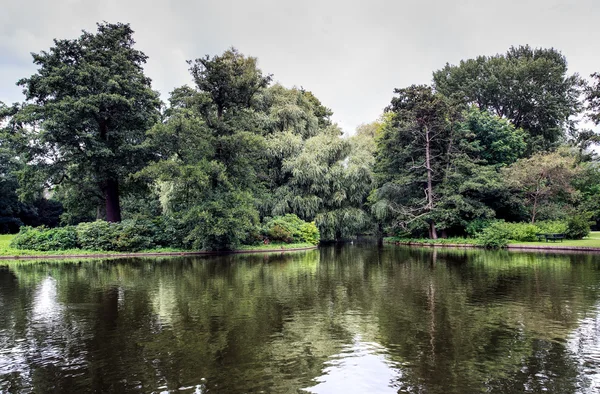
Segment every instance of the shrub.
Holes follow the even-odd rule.
[[[567,222],[566,238],[571,239],[581,239],[589,235],[590,231],[590,226],[594,224],[594,222],[590,221],[590,215],[586,213],[581,213],[570,216]]]
[[[536,241],[537,239],[536,234],[540,233],[540,229],[536,225],[528,223],[513,223],[505,222],[501,224],[503,224],[508,232],[509,239],[514,241],[523,242]]]
[[[136,251],[153,248],[156,244],[155,241],[158,231],[157,227],[149,219],[129,219],[115,225],[115,232],[116,238],[113,242],[114,250],[119,251]]]
[[[111,223],[100,220],[92,222],[86,222],[78,224],[76,228],[77,230],[77,235],[80,248],[87,250],[97,250],[108,251],[115,250],[115,242],[118,230],[116,223]]]
[[[479,235],[477,239],[479,244],[487,248],[494,249],[498,249],[503,248],[507,246],[509,241],[510,232],[506,223],[498,221],[493,223],[484,229]]]
[[[567,221],[559,220],[552,221],[540,221],[536,222],[536,226],[540,229],[540,233],[549,233],[558,234],[567,232],[568,225]]]
[[[466,233],[471,237],[477,237],[477,235],[483,232],[483,230],[498,220],[494,219],[475,219],[468,223],[465,229]]]
[[[306,222],[300,226],[299,233],[299,241],[309,243],[313,245],[317,245],[320,240],[320,234],[318,228],[314,222]]]
[[[294,214],[287,214],[283,216],[277,216],[273,218],[266,219],[263,228],[264,235],[275,241],[280,241],[288,243],[292,242],[318,244],[320,239],[320,234],[318,229],[314,222],[306,222]]]
[[[190,247],[189,243],[183,242],[191,230],[190,224],[184,221],[182,217],[178,216],[160,216],[152,220],[156,228],[156,233],[154,239],[154,243],[158,246],[164,247],[185,248]]]
[[[287,243],[290,243],[294,241],[291,231],[279,224],[275,224],[270,227],[267,234],[269,238],[273,241],[279,241]]]
[[[74,227],[70,226],[50,229],[42,226],[36,228],[24,226],[11,242],[10,246],[17,249],[24,249],[40,251],[65,250],[77,248],[77,235]]]

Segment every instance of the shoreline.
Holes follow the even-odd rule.
[[[600,247],[572,246],[552,246],[550,245],[546,246],[534,245],[514,244],[510,244],[504,249],[511,250],[528,250],[551,251],[583,251],[600,253]],[[423,247],[433,247],[466,248],[475,248],[486,249],[481,246],[474,244],[429,243],[409,242],[387,242],[387,244],[392,245],[412,246]]]
[[[231,251],[201,251],[179,252],[150,252],[116,253],[79,254],[55,255],[27,255],[5,256],[0,256],[0,260],[13,260],[50,259],[86,258],[115,258],[138,257],[157,257],[164,256],[168,257],[205,255],[212,256],[235,254],[264,253],[281,253],[299,251],[313,250],[318,248],[318,246],[312,246],[310,247],[293,248],[265,249],[235,250]]]

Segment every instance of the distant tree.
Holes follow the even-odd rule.
[[[507,119],[517,127],[525,130],[528,134],[528,153],[555,147],[564,140],[568,133],[576,134],[574,118],[581,110],[579,99],[584,83],[577,74],[568,75],[566,58],[555,49],[534,49],[528,46],[510,47],[506,54],[491,56],[480,56],[475,59],[461,61],[459,65],[447,65],[433,74],[436,91],[468,104],[472,104]]]
[[[540,212],[546,204],[550,204],[559,199],[567,201],[572,200],[575,190],[572,186],[572,182],[580,170],[576,165],[575,159],[572,155],[562,154],[562,151],[545,154],[539,153],[527,158],[520,160],[503,170],[507,185],[515,192],[522,197],[529,211],[531,224],[535,222]]]
[[[148,56],[134,48],[133,31],[128,24],[98,23],[98,33],[84,32],[79,38],[72,40],[55,40],[52,49],[33,55],[34,62],[39,68],[35,74],[18,82],[24,89],[27,101],[20,115],[23,121],[29,123],[28,136],[33,146],[29,153],[29,164],[44,172],[51,186],[65,182],[76,184],[82,179],[89,181],[100,191],[105,207],[106,220],[121,221],[120,187],[127,177],[142,167],[147,162],[147,156],[141,148],[147,129],[158,120],[160,102],[157,93],[151,89],[151,80],[144,75],[143,66]]]
[[[257,59],[253,57],[246,57],[238,52],[235,48],[231,48],[219,56],[212,57],[208,55],[189,62],[190,70],[199,91],[209,94],[216,109],[217,118],[221,119],[225,111],[239,107],[249,107],[252,99],[259,90],[268,86],[271,80],[271,75],[263,76],[261,70],[257,68]]]

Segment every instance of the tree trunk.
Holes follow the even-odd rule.
[[[121,222],[121,215],[119,195],[118,181],[114,179],[110,179],[105,181],[102,187],[105,199],[106,215],[106,220],[109,222]]]
[[[102,181],[101,187],[105,202],[105,209],[106,221],[111,222],[121,222],[121,215],[119,195],[118,180],[112,177],[111,177],[103,182]],[[108,141],[109,137],[108,131],[109,133],[108,123],[105,119],[101,119],[99,122],[100,139],[103,141]]]
[[[538,197],[536,196],[538,195],[534,196],[534,202],[532,211],[531,224],[535,224],[535,220],[537,213]]]
[[[430,146],[431,144],[429,128],[425,127],[426,146],[425,147],[426,164],[427,176],[427,207],[428,211],[432,211],[434,206],[433,198],[432,175],[431,161]],[[430,223],[430,235],[432,239],[438,239],[435,224],[432,220]]]

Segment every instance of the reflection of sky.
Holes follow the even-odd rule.
[[[45,360],[59,359],[60,355],[55,347],[43,345],[44,340],[38,341],[33,334],[37,331],[43,332],[47,331],[51,331],[53,326],[61,323],[62,311],[61,306],[57,300],[57,288],[56,281],[50,277],[46,277],[38,286],[35,292],[31,309],[29,315],[29,329],[24,338],[13,338],[14,342],[14,346],[0,350],[0,375],[15,372],[21,372],[21,377],[27,379],[24,375],[30,372],[27,363],[27,357],[31,350],[35,350],[42,361]]]
[[[330,394],[338,393],[396,393],[398,389],[392,387],[393,381],[397,381],[402,373],[386,359],[386,348],[372,342],[363,342],[360,335],[356,335],[352,344],[346,345],[340,353],[333,356],[325,364],[323,375],[314,379],[317,384],[304,390],[315,394],[324,393]]]
[[[593,312],[587,317],[581,320],[578,327],[569,336],[566,347],[573,354],[579,365],[579,385],[580,393],[585,393],[600,392],[600,304],[598,304]]]
[[[27,315],[28,322],[26,330],[20,335],[16,332],[12,331],[13,338],[0,338],[0,363],[0,375],[14,373],[19,373],[21,381],[26,382],[30,381],[33,365],[30,365],[33,359],[36,368],[43,368],[49,366],[60,366],[64,370],[81,368],[85,367],[85,353],[80,349],[76,352],[69,351],[71,346],[77,346],[79,342],[75,339],[85,330],[76,323],[66,321],[66,307],[58,299],[58,292],[56,280],[51,277],[46,277],[36,288],[30,310]]]

